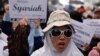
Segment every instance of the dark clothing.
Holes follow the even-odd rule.
[[[3,21],[1,22],[0,23],[0,28],[3,30],[1,31],[8,35],[11,35],[13,32],[12,23],[8,21]]]
[[[43,30],[46,26],[46,23],[41,23],[41,27]]]
[[[80,22],[83,22],[82,18],[82,14],[76,11],[71,12],[69,13],[72,19],[76,20]]]
[[[8,39],[8,44],[9,52],[9,56],[30,56],[28,50],[29,52],[28,40],[28,36],[30,31],[30,27],[28,26],[21,27],[20,25],[18,26],[17,27],[14,32]]]
[[[42,36],[38,36],[34,37],[34,47],[33,51],[37,50],[38,49],[44,45],[43,41],[42,40]]]
[[[100,42],[100,38],[93,38],[91,41],[90,45],[92,48],[97,45],[98,42]]]

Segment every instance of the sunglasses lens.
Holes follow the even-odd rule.
[[[59,30],[55,29],[51,31],[51,34],[54,36],[59,36],[61,32]]]
[[[73,36],[72,35],[72,31],[69,29],[68,29],[64,31],[64,35],[67,37]]]

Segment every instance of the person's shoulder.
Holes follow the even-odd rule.
[[[71,43],[73,44],[72,53],[73,56],[84,56],[80,50],[79,50],[75,44],[76,43]]]
[[[44,47],[43,47],[39,49],[34,52],[33,52],[31,56],[42,56],[44,52]]]

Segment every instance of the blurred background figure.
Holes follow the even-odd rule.
[[[78,5],[78,9],[76,6],[76,9],[74,11],[70,12],[70,14],[71,18],[77,21],[82,22],[83,22],[83,21],[82,17],[84,12],[86,11],[84,7],[80,5],[79,7]]]
[[[94,12],[93,14],[93,8],[94,8],[92,4],[86,3],[85,2],[84,6],[86,10],[83,14],[83,19],[92,19],[94,15],[93,16]]]
[[[100,42],[98,42],[98,44],[94,47],[93,48],[89,53],[89,55],[87,56],[100,56]]]
[[[28,37],[29,49],[29,50],[30,56],[32,52],[38,49],[43,46],[43,39],[44,35],[42,31],[42,29],[40,25],[41,20],[40,19],[36,19],[35,21],[34,19],[32,26],[31,24],[32,27],[30,28],[32,28],[30,33]]]
[[[96,19],[100,19],[100,7],[96,7],[98,8],[95,8],[94,13],[94,18]]]
[[[9,56],[8,47],[7,41],[8,43],[7,39],[8,37],[5,33],[4,34],[0,28],[0,56]]]
[[[74,11],[75,7],[70,4],[71,5],[66,5],[64,9],[66,11],[70,13],[73,11]]]
[[[90,46],[92,48],[97,45],[98,42],[100,42],[100,36],[98,36],[94,35],[91,41]],[[95,8],[94,13],[94,19],[100,19],[100,7],[96,7],[98,8]]]
[[[4,11],[0,10],[0,28],[3,30],[1,31],[8,35],[11,35],[13,32],[12,23],[8,21],[4,21],[3,19]]]
[[[9,13],[9,4],[5,4],[4,7],[5,12],[3,18],[4,21],[11,21],[11,19]]]
[[[19,23],[15,30],[11,36],[9,36],[8,41],[9,55],[10,56],[30,56],[28,51],[29,51],[28,47],[29,49],[28,44],[28,36],[30,31],[30,27],[27,21],[29,20],[25,17],[23,17],[19,22]]]
[[[50,12],[51,12],[58,9],[63,9],[65,7],[58,1],[60,0],[50,0],[48,4],[48,8]]]
[[[88,56],[88,54],[92,49],[93,47],[97,45],[98,42],[100,42],[100,36],[98,36],[94,34],[94,35],[90,43],[91,44],[88,44],[86,48],[87,50],[83,53],[87,56]],[[94,15],[92,19],[100,19],[100,8],[96,7],[98,8],[95,8],[95,10],[93,12]]]

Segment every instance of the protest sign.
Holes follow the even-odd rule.
[[[83,21],[85,22],[84,23],[94,28],[95,30],[95,35],[96,37],[100,37],[100,19],[87,19]]]
[[[80,49],[81,48],[86,44],[90,44],[92,38],[94,33],[94,29],[91,27],[85,24],[79,22],[72,19],[71,18],[71,22],[76,31],[76,33],[72,36],[74,41],[77,45]]]
[[[42,19],[46,19],[47,11],[47,0],[9,0],[10,8],[9,7],[10,11],[10,17],[13,18],[21,18],[25,16],[29,18],[30,19],[40,19],[38,18]]]

